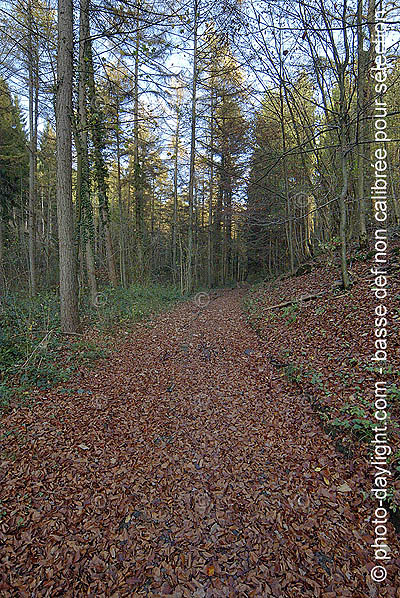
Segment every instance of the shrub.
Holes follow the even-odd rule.
[[[59,298],[56,292],[40,293],[33,298],[20,293],[10,294],[5,297],[0,305],[0,409],[6,408],[12,398],[35,387],[41,389],[48,388],[65,381],[72,375],[77,361],[87,365],[94,360],[107,355],[103,340],[98,344],[84,339],[74,342],[67,340],[60,332],[59,307]],[[86,325],[103,330],[108,330],[122,325],[126,326],[166,309],[183,297],[176,287],[157,284],[146,286],[136,284],[126,288],[104,287],[99,294],[97,308],[91,307],[87,296],[81,297],[81,312]],[[60,363],[60,351],[62,355],[62,363]]]

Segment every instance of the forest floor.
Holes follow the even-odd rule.
[[[344,436],[339,443],[322,417],[321,398],[328,402],[330,420],[340,419],[345,394],[354,395],[352,384],[367,388],[374,374],[362,369],[364,378],[349,379],[336,381],[340,368],[346,371],[352,354],[363,367],[363,348],[344,344],[351,328],[355,343],[365,331],[356,323],[372,317],[360,297],[361,282],[344,298],[327,295],[267,319],[267,308],[298,292],[328,291],[337,271],[325,270],[260,288],[245,297],[243,290],[221,291],[203,308],[190,301],[134,329],[111,356],[63,387],[45,392],[34,407],[18,407],[3,417],[0,453],[0,513],[1,571],[0,592],[1,597],[160,596],[183,597],[277,597],[361,598],[400,597],[398,538],[390,524],[388,542],[392,550],[387,580],[379,586],[370,581],[368,573],[373,566],[373,512],[376,506],[367,493],[372,473],[358,439],[350,446]],[[319,401],[310,400],[309,386]],[[339,424],[340,432],[355,432]],[[313,372],[304,369],[313,360]],[[332,352],[332,366],[325,355]]]

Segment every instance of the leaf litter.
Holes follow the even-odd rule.
[[[241,291],[224,292],[204,310],[187,303],[156,319],[154,328],[138,327],[92,375],[69,385],[73,392],[68,396],[49,390],[35,409],[19,408],[4,417],[3,428],[15,432],[2,439],[0,470],[0,523],[1,563],[0,593],[2,597],[148,596],[195,597],[270,597],[365,598],[371,595],[367,580],[371,564],[372,501],[362,501],[357,490],[365,481],[365,464],[361,456],[350,465],[319,425],[311,406],[269,363],[270,349],[247,324],[241,309]],[[389,538],[395,554],[381,597],[399,597],[395,540]]]

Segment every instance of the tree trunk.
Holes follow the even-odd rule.
[[[400,208],[399,203],[393,178],[393,169],[390,156],[388,152],[388,171],[390,182],[390,186],[392,195],[392,199],[396,224],[399,225],[400,223]]]
[[[123,287],[126,287],[127,282],[126,278],[125,249],[124,221],[122,191],[121,172],[121,160],[120,137],[119,105],[119,101],[117,96],[116,101],[116,132],[117,154],[117,189],[118,197],[119,219],[120,262],[120,281]]]
[[[114,287],[118,286],[118,282],[117,273],[115,265],[114,253],[113,248],[112,238],[109,219],[108,209],[103,209],[103,223],[105,238],[105,242],[107,262],[109,280],[112,286]]]
[[[282,141],[283,163],[283,167],[284,189],[286,205],[287,227],[287,236],[291,274],[294,274],[294,263],[293,230],[292,211],[290,202],[288,178],[286,150],[286,132],[284,114],[284,102],[282,85],[283,77],[283,71],[282,55],[280,58],[280,81],[279,85],[280,103],[280,118]]]
[[[56,131],[57,149],[57,210],[59,241],[60,297],[61,328],[65,332],[75,332],[80,328],[78,305],[77,270],[76,256],[74,248],[74,216],[72,198],[72,136],[71,132],[72,100],[73,48],[73,0],[58,0],[58,43],[57,66],[57,94],[56,109],[57,127]]]
[[[93,307],[98,307],[98,299],[97,284],[95,272],[95,263],[93,249],[90,240],[86,240],[86,265],[90,298],[90,302]]]
[[[95,266],[94,255],[92,247],[94,230],[93,215],[90,193],[90,181],[88,147],[88,134],[87,129],[88,125],[87,112],[88,52],[89,34],[89,0],[81,0],[80,9],[79,75],[78,101],[79,117],[79,123],[77,134],[78,141],[77,146],[77,198],[79,218],[80,236],[85,245],[85,253],[90,302],[93,307],[97,307],[97,283],[95,273]]]
[[[214,275],[214,283],[217,281],[222,284],[222,254],[221,250],[222,232],[222,223],[223,201],[223,191],[221,177],[220,177],[217,195],[213,226],[214,230],[214,242],[215,240],[214,261],[215,266]],[[223,162],[221,165],[221,170],[223,170]]]
[[[357,121],[358,127],[357,150],[357,194],[359,206],[359,241],[361,247],[365,247],[367,243],[366,218],[365,178],[364,173],[367,163],[365,157],[365,148],[364,141],[366,141],[366,128],[365,123],[367,116],[366,112],[365,91],[365,81],[367,77],[367,60],[366,53],[363,47],[364,39],[362,17],[363,0],[358,0],[357,11],[357,33],[358,63],[357,86]]]
[[[87,59],[88,86],[89,98],[91,109],[91,128],[94,150],[94,154],[95,172],[99,202],[99,212],[101,228],[104,235],[105,248],[109,281],[113,287],[118,285],[110,227],[110,219],[107,192],[108,193],[106,177],[107,177],[107,169],[102,152],[103,143],[102,120],[99,109],[96,93],[93,62],[92,49],[90,34],[90,26],[88,23],[88,34],[86,51]],[[87,10],[90,11],[90,0],[86,0],[87,4]]]
[[[211,98],[210,121],[210,173],[208,211],[207,252],[207,264],[208,284],[211,289],[213,283],[213,192],[214,170],[214,93],[213,89],[211,89]]]
[[[134,171],[135,203],[136,232],[137,272],[137,277],[140,282],[143,282],[144,276],[144,213],[142,180],[139,156],[139,60],[140,38],[140,14],[141,4],[139,0],[136,10],[136,29],[135,52],[134,83]]]
[[[28,231],[29,239],[28,243],[29,263],[29,287],[31,296],[36,294],[36,268],[35,257],[36,233],[35,229],[36,225],[35,210],[36,210],[37,174],[37,136],[38,114],[38,57],[36,43],[33,39],[33,29],[32,6],[30,1],[28,7],[28,57],[29,101],[29,184],[28,207]]]
[[[347,263],[346,236],[346,200],[348,189],[348,176],[347,153],[345,145],[345,129],[343,121],[340,126],[341,157],[342,177],[342,188],[339,200],[340,216],[340,224],[339,231],[341,246],[341,250],[340,254],[341,258],[341,266],[342,280],[344,289],[348,288],[350,283],[348,274]]]
[[[180,114],[178,102],[179,102],[179,98],[177,96],[177,107],[176,114],[177,118],[175,135],[174,176],[174,188],[173,211],[172,234],[172,265],[173,281],[176,285],[178,276],[177,257],[177,225],[178,203],[178,163],[179,141],[179,136]]]
[[[3,231],[3,219],[2,208],[0,204],[0,303],[5,291],[5,273],[4,262]]]
[[[194,2],[194,35],[193,58],[193,72],[192,87],[191,110],[191,133],[190,156],[189,189],[188,194],[189,212],[188,235],[188,249],[187,262],[186,285],[186,292],[191,293],[193,286],[193,212],[194,190],[195,166],[196,132],[196,113],[197,87],[198,67],[197,63],[198,45],[198,14],[199,2],[196,0]]]

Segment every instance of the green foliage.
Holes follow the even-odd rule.
[[[184,299],[178,288],[172,285],[164,286],[166,285],[155,284],[148,286],[136,284],[126,288],[118,288],[106,287],[98,296],[98,308],[90,307],[87,300],[85,302],[85,311],[90,319],[92,324],[101,329],[105,329],[117,326],[131,324],[149,317],[154,314],[166,309],[178,301]]]
[[[299,308],[298,304],[297,303],[293,303],[293,304],[286,307],[282,309],[281,317],[286,319],[288,323],[292,323],[296,321],[298,316]]]
[[[98,359],[103,359],[109,355],[109,351],[104,347],[99,347],[96,343],[85,340],[86,341],[77,341],[71,345],[71,354],[66,356],[66,362],[70,364],[70,369],[74,370],[74,363],[78,361],[80,365],[88,365],[92,362]]]
[[[294,364],[290,364],[285,367],[285,374],[287,378],[290,382],[300,383],[303,379],[305,373],[302,367],[298,365]]]
[[[243,307],[247,313],[252,313],[255,309],[255,302],[254,298],[250,296],[250,293],[253,293],[254,291],[253,289],[249,289],[249,294],[246,294],[245,298],[243,300]]]
[[[311,372],[311,381],[310,379],[311,384],[312,384],[322,389],[323,389],[322,376],[322,374],[318,372]]]
[[[362,440],[370,440],[374,435],[374,431],[373,429],[376,425],[376,421],[369,419],[366,410],[356,404],[351,404],[347,403],[342,407],[341,412],[346,417],[342,418],[336,418],[330,421],[331,428],[336,429],[341,429],[349,431],[355,436]]]
[[[9,403],[13,395],[13,391],[11,387],[9,386],[4,382],[3,382],[1,383],[0,384],[0,410],[3,409],[8,406]]]
[[[13,99],[7,84],[3,79],[0,79],[0,214],[3,220],[7,221],[10,216],[10,211],[17,198],[20,191],[21,177],[26,174],[28,166],[28,154],[26,148],[26,138],[23,129],[22,120],[19,107],[17,101]]]
[[[39,389],[43,389],[50,388],[57,384],[68,380],[72,372],[72,368],[61,368],[57,364],[46,361],[39,365],[35,363],[28,365],[22,369],[22,373],[19,378],[19,382],[25,387],[35,387]]]
[[[393,384],[388,387],[388,396],[394,404],[395,403],[400,403],[400,388],[395,384]]]
[[[336,251],[335,250],[340,246],[340,238],[338,237],[334,237],[330,240],[325,242],[318,242],[318,246],[319,250],[323,253]]]
[[[393,455],[391,461],[391,466],[394,473],[395,477],[400,477],[400,450],[397,450]]]
[[[13,397],[21,397],[34,387],[45,389],[67,378],[68,372],[57,363],[57,351],[60,341],[56,334],[59,328],[59,313],[58,299],[55,293],[42,294],[32,298],[22,294],[15,293],[4,296],[1,306],[0,318],[0,408],[6,408]]]
[[[59,316],[59,299],[56,293],[43,293],[31,298],[23,294],[5,295],[0,308],[0,409],[6,409],[13,398],[23,399],[30,395],[32,389],[43,390],[68,381],[76,369],[76,364],[88,366],[95,360],[106,357],[108,353],[104,338],[97,342],[90,341],[84,338],[72,341],[61,334]],[[88,298],[83,296],[81,308],[86,324],[101,331],[109,331],[122,326],[126,329],[135,322],[142,320],[171,306],[178,300],[184,298],[175,287],[155,284],[151,286],[132,285],[129,289],[105,287],[99,295],[97,308],[90,307]]]
[[[400,505],[398,501],[398,497],[396,495],[396,490],[392,487],[388,487],[387,491],[386,500],[386,504],[390,511],[394,514],[396,514],[399,510],[400,512]]]
[[[14,372],[16,367],[25,361],[33,350],[43,338],[48,331],[59,328],[58,299],[55,293],[41,294],[32,299],[25,295],[16,293],[12,295],[6,295],[3,299],[0,311],[0,376]],[[43,348],[48,348],[47,343]]]
[[[267,323],[272,323],[276,320],[278,316],[274,311],[271,310],[266,314],[265,319]]]
[[[285,375],[288,380],[295,383],[299,384],[303,383],[308,379],[311,384],[322,390],[326,391],[325,387],[323,383],[323,378],[321,373],[315,370],[306,368],[301,364],[290,363],[285,366]]]
[[[328,241],[324,242],[318,241],[318,247],[316,253],[318,254],[322,254],[326,256],[326,261],[327,265],[334,265],[334,256],[336,252],[340,246],[340,238],[335,236]]]

